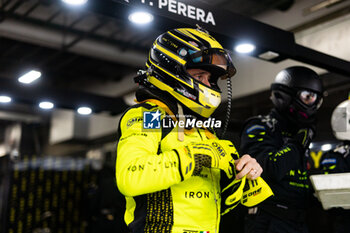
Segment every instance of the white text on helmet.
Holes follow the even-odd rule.
[[[168,11],[172,13],[178,14],[186,17],[192,19],[206,23],[210,23],[215,26],[215,21],[212,12],[210,12],[210,10],[207,14],[204,10],[200,8],[197,8],[191,5],[186,5],[185,3],[179,2],[175,0],[159,0],[158,3],[158,8],[161,9],[167,6]]]

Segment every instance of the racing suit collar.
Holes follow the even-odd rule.
[[[295,121],[289,119],[284,113],[279,111],[275,108],[273,108],[270,113],[279,123],[282,130],[292,133],[292,134],[297,132],[300,127]]]
[[[162,102],[169,107],[169,108],[175,115],[179,113],[179,110],[177,104],[181,105],[183,109],[183,114],[187,116],[188,117],[192,116],[194,118],[203,120],[207,119],[199,115],[195,114],[189,109],[184,105],[180,103],[173,97],[166,92],[160,90],[155,88],[149,87],[145,87],[141,85],[140,85],[135,95],[136,95],[136,99],[139,103],[148,99],[156,99]]]
[[[154,88],[144,87],[140,85],[135,95],[138,102],[141,102],[148,99],[155,99],[159,100],[169,107],[170,110],[175,114],[179,113],[178,112],[177,101],[168,94],[165,92],[158,90]]]

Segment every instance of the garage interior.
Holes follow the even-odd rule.
[[[178,27],[194,27],[196,23],[208,29],[232,54],[233,61],[237,69],[237,74],[232,80],[233,95],[230,121],[226,137],[239,145],[239,135],[243,122],[251,116],[268,113],[272,106],[269,88],[277,73],[286,67],[294,65],[303,65],[311,68],[321,75],[325,89],[323,104],[318,114],[317,134],[313,147],[314,152],[322,151],[322,146],[329,144],[328,149],[332,148],[337,142],[333,135],[330,123],[330,116],[337,105],[348,98],[350,87],[350,0],[246,0],[188,1],[198,8],[211,10],[218,25],[197,21],[181,15],[150,6],[152,1],[89,0],[86,6],[70,6],[59,0],[0,0],[0,96],[11,96],[12,102],[0,104],[0,218],[0,232],[47,232],[92,232],[99,232],[92,224],[108,227],[116,232],[124,231],[122,224],[115,225],[111,223],[123,217],[114,210],[122,207],[122,203],[104,202],[118,193],[111,187],[116,146],[116,138],[118,122],[123,112],[134,103],[134,94],[137,87],[133,80],[138,70],[143,69],[149,50],[157,36],[166,30]],[[140,5],[146,5],[153,10],[155,21],[146,26],[133,25],[126,16]],[[247,35],[258,36],[252,39],[257,43],[258,52],[250,55],[240,54],[233,50],[235,42],[245,39]],[[30,70],[41,71],[41,78],[27,85],[18,82],[18,78]],[[224,101],[213,117],[223,120],[227,106],[226,83],[222,82]],[[38,108],[38,104],[44,100],[53,102],[55,108],[48,110]],[[279,56],[270,60],[258,56],[267,51],[275,51]],[[75,111],[82,106],[91,107],[91,115],[80,115]],[[176,5],[179,1],[161,1]]]

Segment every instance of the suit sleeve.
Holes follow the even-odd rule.
[[[179,160],[175,151],[165,151],[162,153],[158,153],[158,149],[160,145],[161,137],[161,129],[143,129],[143,111],[142,107],[130,109],[121,119],[119,127],[121,135],[117,147],[116,173],[117,185],[121,193],[127,196],[135,196],[158,191],[166,189],[175,184],[181,182],[181,176],[179,172]],[[165,116],[163,112],[162,117]]]
[[[281,142],[282,139],[278,139],[271,131],[268,126],[259,119],[253,119],[248,122],[245,126],[242,132],[241,139],[241,153],[248,154],[257,159],[257,160],[264,170],[263,176],[267,176],[271,179],[280,180],[284,177],[287,172],[293,169],[298,169],[300,166],[300,154],[302,153],[299,147],[292,142],[282,143]]]

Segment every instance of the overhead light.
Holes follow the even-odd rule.
[[[323,151],[327,151],[331,149],[332,147],[332,145],[330,144],[324,144],[323,146],[322,144],[321,150]]]
[[[78,113],[82,115],[88,115],[92,113],[92,109],[88,107],[79,107],[77,110]]]
[[[279,57],[279,54],[275,52],[271,51],[267,51],[267,52],[262,53],[257,56],[260,58],[266,60],[271,60],[277,57]]]
[[[2,95],[1,97],[0,95],[0,103],[8,103],[12,101],[11,97]]]
[[[146,24],[151,22],[152,20],[153,22],[153,15],[147,12],[143,12],[139,11],[140,12],[135,12],[130,14],[128,18],[130,21],[136,24]]]
[[[55,106],[54,105],[52,102],[46,101],[41,102],[39,103],[39,107],[42,109],[51,109]]]
[[[239,53],[249,53],[255,50],[255,46],[253,44],[247,43],[244,43],[240,44],[235,47],[235,51]]]
[[[35,70],[31,70],[33,71],[30,71],[18,78],[18,81],[25,84],[29,84],[36,80],[37,79],[41,77],[41,72]]]
[[[61,0],[65,3],[71,5],[76,5],[74,6],[82,5],[86,4],[88,0]]]
[[[327,0],[320,2],[308,8],[304,9],[303,10],[303,15],[308,15],[312,13],[314,13],[320,10],[323,10],[341,2],[345,1],[343,0]]]

